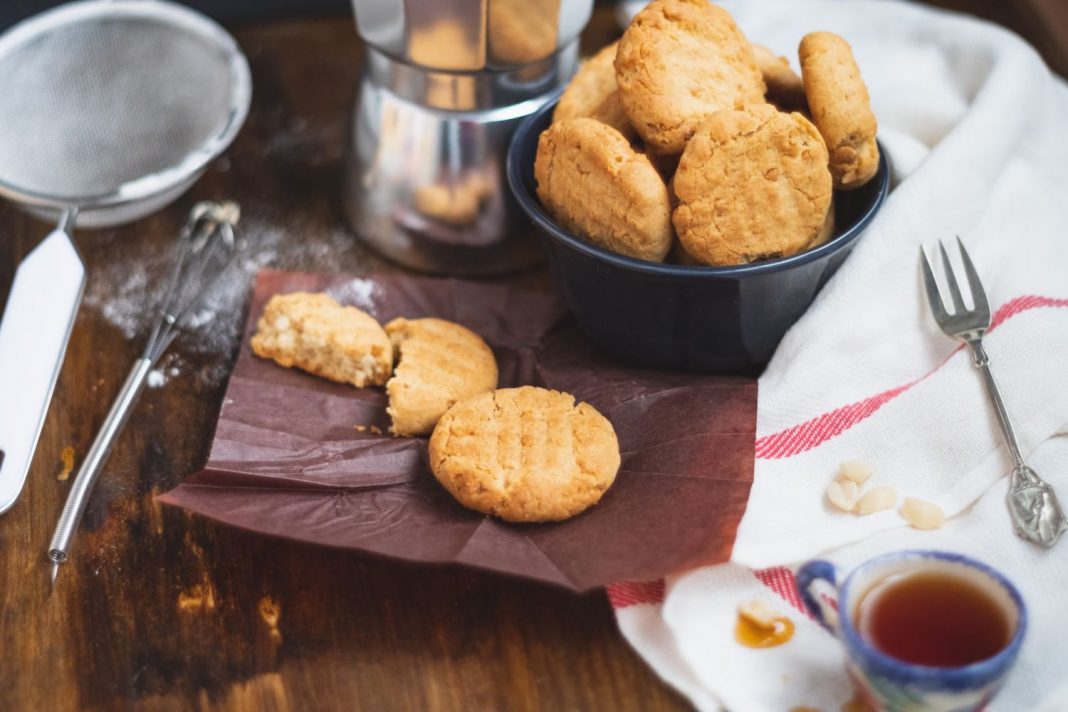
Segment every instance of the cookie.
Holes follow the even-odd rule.
[[[574,118],[555,122],[540,135],[534,169],[538,196],[545,207],[564,228],[606,249],[635,258],[658,262],[662,262],[670,247],[672,236],[668,190],[656,169],[646,156],[635,150],[618,131],[594,119]]]
[[[613,43],[603,48],[596,54],[582,64],[562,94],[553,114],[553,122],[571,118],[593,118],[614,128],[630,141],[636,139],[636,134],[627,117],[620,99],[616,84],[614,64],[618,43]]]
[[[835,217],[835,208],[833,195],[824,222],[820,230],[812,241],[807,245],[805,249],[811,249],[819,246],[825,243],[834,236],[836,224]]]
[[[360,387],[383,384],[389,379],[393,365],[393,347],[387,334],[372,316],[352,306],[342,306],[327,294],[297,292],[272,297],[267,303],[251,342],[252,352],[261,357],[271,359],[283,367],[295,367],[327,379]]]
[[[687,145],[674,178],[674,187],[679,203],[672,218],[684,249],[701,263],[712,265],[731,265],[791,255],[806,248],[823,228],[832,196],[831,177],[827,167],[827,150],[816,128],[799,113],[785,114],[766,104],[741,111],[722,111],[710,117]]]
[[[704,0],[655,0],[636,15],[620,40],[615,62],[616,78],[621,100],[632,125],[647,144],[659,153],[681,153],[686,143],[707,116],[719,110],[741,108],[747,105],[764,103],[764,84],[750,45],[727,11]]]
[[[488,5],[487,29],[490,61],[496,64],[529,64],[547,57],[557,50],[560,9],[560,0],[492,0]]]
[[[504,389],[467,399],[450,409],[439,422],[429,442],[430,466],[436,478],[463,506],[513,522],[559,521],[571,517],[595,505],[613,482],[621,462],[618,440],[610,422],[588,403],[577,403],[571,394],[528,386]]]
[[[879,164],[879,153],[876,141],[877,122],[871,108],[868,92],[848,42],[839,36],[828,32],[813,32],[802,38],[799,50],[804,88],[813,122],[819,130],[829,151],[829,164],[836,189],[853,189],[864,185],[875,175]]]
[[[779,56],[766,47],[758,44],[752,44],[752,50],[766,87],[765,99],[785,111],[803,110],[807,107],[802,78],[794,71],[785,57]]]
[[[445,320],[433,318],[410,319],[396,318],[384,326],[399,360],[393,376],[385,386],[389,402],[387,410],[392,419],[391,431],[396,435],[413,436],[429,434],[442,415],[457,402],[471,396],[491,391],[497,386],[498,370],[494,355],[482,338],[464,326]]]

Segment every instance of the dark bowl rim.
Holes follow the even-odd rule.
[[[597,246],[564,230],[542,208],[539,200],[526,189],[523,178],[524,166],[520,165],[519,153],[522,142],[538,139],[532,128],[548,113],[554,110],[559,98],[557,92],[543,106],[523,120],[513,135],[506,158],[506,172],[509,185],[514,197],[528,217],[549,236],[573,250],[623,269],[663,277],[695,277],[699,278],[722,277],[740,278],[780,272],[829,256],[852,243],[874,219],[889,192],[890,162],[883,145],[879,141],[880,163],[873,181],[878,181],[878,190],[872,203],[856,221],[845,230],[819,247],[782,258],[747,264],[722,267],[678,265],[652,262],[620,255]]]

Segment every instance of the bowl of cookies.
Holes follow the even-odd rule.
[[[555,283],[586,335],[603,350],[633,365],[698,371],[756,373],[767,363],[787,329],[801,316],[876,215],[889,189],[889,164],[876,139],[876,122],[866,87],[847,40],[830,32],[811,32],[799,41],[800,76],[786,59],[749,42],[728,12],[706,0],[655,0],[635,16],[621,38],[586,61],[558,99],[530,116],[515,133],[508,157],[508,180],[519,204],[543,235]]]

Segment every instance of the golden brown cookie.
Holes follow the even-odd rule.
[[[786,58],[777,55],[766,47],[758,44],[753,44],[752,49],[766,87],[765,98],[779,108],[786,111],[802,110],[806,108],[806,102],[802,78],[794,72]]]
[[[700,123],[714,111],[764,103],[764,84],[750,45],[727,11],[704,0],[655,0],[637,14],[621,38],[615,62],[616,78],[622,103],[631,123],[647,144],[660,153],[680,153]]]
[[[390,403],[387,410],[392,419],[391,431],[396,435],[409,436],[430,434],[441,415],[455,403],[470,396],[491,391],[497,386],[498,370],[494,355],[481,337],[459,324],[436,318],[407,319],[397,318],[386,324],[385,329],[399,358],[394,375],[385,386]]]
[[[631,142],[637,136],[627,117],[617,91],[614,63],[618,42],[605,47],[583,63],[562,94],[553,114],[553,121],[583,117],[596,119],[614,128]]]
[[[836,189],[853,189],[864,185],[875,175],[879,164],[879,153],[876,141],[877,123],[871,108],[868,92],[848,42],[839,36],[829,32],[813,32],[802,38],[799,50],[804,88],[813,121],[823,137],[829,152],[829,164]]]
[[[488,5],[488,41],[490,60],[496,64],[526,64],[546,58],[557,49],[560,8],[560,0],[492,0]]]
[[[711,265],[730,265],[792,255],[809,245],[824,225],[832,195],[826,148],[816,128],[799,113],[785,114],[766,104],[741,111],[722,111],[709,118],[686,146],[673,182],[679,202],[672,219],[685,250],[700,262]]]
[[[596,504],[614,480],[621,462],[618,440],[610,422],[588,403],[577,403],[571,394],[528,386],[479,395],[455,405],[440,420],[429,442],[430,466],[436,478],[460,503],[469,508],[513,522],[559,521],[573,516]]]
[[[670,197],[672,188],[671,183],[674,174],[677,168],[681,154],[661,154],[654,151],[645,146],[641,145],[637,148],[647,156],[660,175],[668,188]]]
[[[836,224],[835,219],[835,208],[833,195],[822,227],[813,240],[805,249],[811,249],[819,246],[825,243],[834,236]]]
[[[327,294],[298,292],[271,297],[257,325],[257,331],[251,340],[251,348],[256,355],[270,359],[287,368],[296,367],[327,379],[360,387],[383,384],[389,378],[393,364],[393,349],[389,338],[374,317],[354,307],[342,306]]]
[[[538,196],[545,207],[563,227],[602,247],[627,256],[658,262],[663,261],[672,239],[668,190],[657,171],[647,157],[634,149],[618,131],[598,121],[587,118],[573,118],[554,123],[540,135],[534,169]]]

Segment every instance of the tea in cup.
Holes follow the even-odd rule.
[[[1027,627],[1026,607],[1017,589],[1000,573],[978,561],[955,553],[931,551],[905,551],[880,556],[866,562],[838,583],[839,575],[831,563],[817,560],[804,564],[797,573],[797,587],[804,603],[817,620],[841,640],[847,652],[846,668],[863,700],[874,710],[961,711],[982,709],[1002,685],[1019,652]]]

